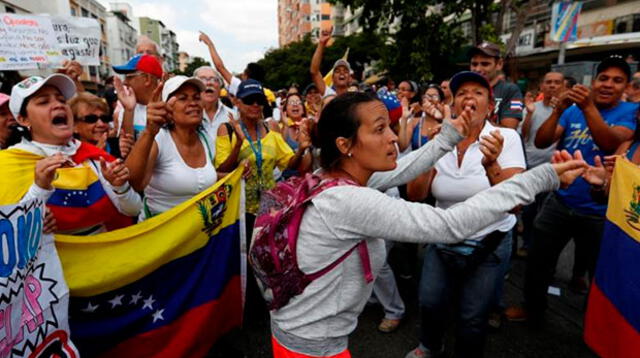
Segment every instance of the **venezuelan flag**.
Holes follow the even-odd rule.
[[[604,233],[595,275],[589,296],[587,311],[585,318],[585,341],[600,357],[640,357],[640,168],[625,159],[617,159],[612,182]]]
[[[57,170],[57,177],[53,184],[55,190],[46,204],[56,217],[58,229],[64,231],[88,229],[104,223],[109,231],[133,224],[133,219],[120,213],[113,204],[104,189],[95,171],[90,166],[89,160],[97,160],[103,157],[108,163],[116,159],[111,155],[92,145],[82,142],[72,160],[81,165],[71,168],[62,168]],[[0,197],[0,203],[9,204],[17,201],[24,196],[34,180],[34,169],[37,162],[44,157],[20,149],[12,148],[0,152],[0,165],[3,169],[4,175],[0,177],[0,185],[15,189],[4,193]]]
[[[241,261],[241,245],[243,239],[241,171],[236,171],[206,191],[171,210],[130,227],[89,237],[56,235],[56,244],[72,297],[69,311],[72,340],[84,357],[203,357],[221,335],[240,324],[242,315]]]

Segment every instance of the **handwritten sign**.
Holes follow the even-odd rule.
[[[29,69],[47,67],[49,63],[49,56],[56,57],[60,55],[58,43],[54,35],[51,21],[49,17],[35,16],[28,16],[9,14],[0,14],[0,70],[12,70]]]
[[[82,65],[100,65],[99,57],[101,38],[101,32],[100,25],[97,20],[89,18],[73,17],[51,16],[19,15],[5,13],[0,15],[0,70],[15,70],[51,67],[60,67],[63,61],[67,59],[77,61]]]
[[[96,66],[100,65],[99,55],[101,39],[101,29],[98,21],[94,19],[78,17],[66,17],[52,16],[51,21],[63,58],[77,61],[83,65],[91,65]]]
[[[60,261],[57,254],[52,235],[46,235],[42,232],[45,204],[37,199],[20,204],[0,207],[0,357],[78,357],[77,351],[69,339],[68,315],[69,291],[64,280]]]

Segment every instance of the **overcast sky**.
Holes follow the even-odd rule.
[[[277,0],[120,0],[130,4],[136,17],[145,16],[161,20],[167,27],[175,32],[180,46],[180,51],[186,51],[191,56],[200,56],[211,62],[206,46],[198,41],[199,30],[207,33],[214,42],[228,69],[234,72],[241,72],[247,63],[262,58],[263,54],[270,48],[277,47]],[[109,0],[98,0],[109,10]]]

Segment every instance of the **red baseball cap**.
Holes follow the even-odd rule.
[[[127,64],[119,66],[113,66],[114,72],[121,74],[125,74],[132,73],[138,71],[146,73],[153,75],[158,78],[162,78],[163,74],[162,66],[156,57],[151,55],[143,54],[138,54],[133,57],[129,60]]]

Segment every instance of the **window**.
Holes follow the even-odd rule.
[[[72,16],[77,16],[77,11],[75,7],[71,7],[70,10]]]
[[[5,9],[6,13],[16,13],[16,10],[13,8],[9,6],[5,6]]]
[[[328,14],[323,14],[321,18],[323,20],[330,20],[330,15]]]
[[[86,8],[81,8],[81,11],[82,17],[89,17],[89,13],[88,10],[84,9]]]
[[[640,14],[635,14],[634,16],[633,14],[632,31],[633,32],[640,32]]]
[[[96,76],[97,74],[97,67],[95,66],[88,66],[89,68],[89,72],[90,76]]]

